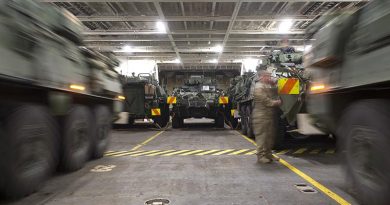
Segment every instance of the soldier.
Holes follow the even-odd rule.
[[[272,79],[270,71],[265,70],[258,70],[258,75],[252,87],[254,88],[253,92],[254,100],[254,108],[252,112],[252,123],[256,140],[258,146],[257,151],[257,163],[268,163],[272,162],[274,158],[272,154],[272,149],[274,141],[275,134],[274,111],[275,107],[281,105],[281,100],[276,98],[277,96],[274,91],[275,89],[275,84]]]

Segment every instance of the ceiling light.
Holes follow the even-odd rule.
[[[124,52],[132,52],[132,47],[127,45],[123,47],[122,47],[121,51]]]
[[[210,60],[210,63],[218,63],[218,60],[217,59],[214,59]]]
[[[156,23],[156,27],[158,31],[162,33],[166,33],[166,28],[164,23],[160,21],[159,21],[157,22]]]
[[[312,45],[306,45],[304,48],[304,52],[306,53],[311,51],[312,47]]]
[[[181,63],[180,59],[176,58],[173,62],[174,63]]]
[[[257,66],[259,63],[259,59],[248,58],[243,60],[243,64],[246,70],[248,71],[250,70],[255,71]]]
[[[306,49],[302,46],[297,46],[299,47],[295,47],[296,51],[302,52]]]
[[[293,24],[293,23],[292,19],[285,19],[281,21],[279,25],[278,31],[281,33],[288,33],[290,30]]]
[[[217,46],[211,48],[212,51],[214,52],[218,52],[219,53],[223,51],[223,47],[221,45],[217,45]]]

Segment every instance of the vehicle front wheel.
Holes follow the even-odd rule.
[[[109,142],[109,133],[110,135],[112,116],[108,106],[100,105],[95,107],[94,112],[94,118],[95,122],[94,127],[94,133],[92,137],[92,157],[95,158],[99,158],[103,157],[104,153],[106,150],[108,146]]]
[[[46,108],[42,106],[29,104],[15,106],[3,106],[7,108],[0,111],[0,153],[0,179],[1,193],[7,197],[12,198],[19,198],[29,194],[37,190],[50,174],[54,171],[58,161],[58,131],[54,120],[49,114]]]
[[[92,130],[93,126],[91,112],[87,107],[80,105],[75,105],[69,112],[65,118],[62,124],[62,149],[60,165],[62,170],[67,171],[74,171],[79,169],[83,167],[86,162],[89,158],[90,154],[91,143],[92,137]]]
[[[224,114],[222,113],[217,113],[217,117],[215,119],[215,126],[218,128],[224,128]]]
[[[175,128],[180,128],[182,127],[184,123],[183,120],[184,122],[183,118],[181,118],[177,116],[174,115],[172,118],[172,127]]]
[[[343,152],[346,162],[347,173],[348,177],[351,181],[352,189],[355,189],[357,196],[363,204],[387,204],[390,200],[390,157],[390,126],[388,125],[390,121],[390,100],[372,99],[374,100],[362,100],[355,103],[346,109],[341,118],[337,132],[337,136],[342,139],[342,146]]]

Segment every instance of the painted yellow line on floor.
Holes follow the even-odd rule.
[[[204,152],[195,154],[195,155],[200,156],[201,156],[211,153],[219,151],[222,151],[218,149],[214,149],[216,150],[211,150]]]
[[[215,156],[218,155],[222,155],[222,154],[230,152],[234,150],[235,149],[230,149],[226,150],[212,154],[210,154]]]
[[[312,178],[306,174],[284,160],[280,158],[279,162],[301,177],[318,189],[334,200],[338,203],[342,205],[350,205],[350,203],[341,197]]]
[[[104,156],[111,156],[117,154],[119,154],[124,153],[129,151],[115,151],[117,152],[105,153]]]
[[[322,150],[320,149],[317,149],[310,151],[309,154],[317,154]]]
[[[274,156],[277,157],[281,160],[278,161],[283,165],[302,178],[311,184],[315,187],[320,190],[329,197],[331,198],[339,204],[344,205],[349,205],[352,203],[350,203],[337,194],[333,192],[329,189],[312,178],[308,175],[301,171],[297,168],[290,164],[286,161],[281,158],[277,155]],[[247,137],[248,136],[243,135],[237,131],[240,135],[253,144],[257,147],[257,145],[254,141]]]
[[[162,155],[163,156],[170,156],[182,153],[187,152],[192,150],[182,150],[180,151],[174,152]]]
[[[147,156],[152,156],[161,155],[167,153],[177,151],[175,150],[168,150],[159,152],[156,153],[144,155]]]
[[[294,154],[300,154],[304,153],[307,149],[308,148],[301,148],[296,151],[292,153]]]
[[[249,152],[244,155],[252,155],[256,154],[257,150],[255,150],[250,152]]]
[[[122,153],[110,155],[113,157],[117,157],[126,156],[132,154],[143,152],[145,151],[136,150],[138,151],[129,151]]]
[[[325,154],[334,154],[335,152],[335,150],[334,149],[330,149],[326,151]]]
[[[179,154],[180,156],[184,156],[191,155],[197,153],[205,151],[203,150],[195,150],[190,152]]]
[[[134,157],[135,156],[140,156],[153,153],[163,151],[161,150],[155,150],[151,151],[143,152],[139,153],[129,155]]]
[[[291,149],[287,149],[277,152],[277,154],[285,154],[291,151],[289,150]]]
[[[229,155],[237,155],[244,152],[248,151],[250,149],[241,149],[243,150],[239,150],[228,154]]]
[[[138,149],[145,145],[151,141],[164,132],[166,131],[161,131],[157,133],[146,140],[140,144],[131,149],[131,151],[137,150]]]

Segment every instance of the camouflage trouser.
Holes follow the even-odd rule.
[[[252,115],[253,116],[252,120],[252,124],[254,133],[258,147],[257,150],[257,155],[259,158],[264,157],[271,159],[272,157],[272,149],[274,141],[274,121],[272,113],[256,112],[256,109],[254,109]]]

